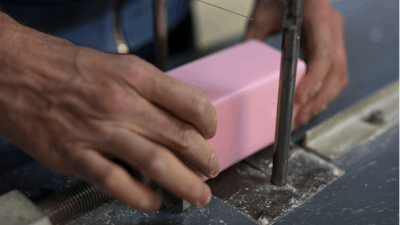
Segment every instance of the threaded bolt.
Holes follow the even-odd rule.
[[[86,212],[100,205],[106,201],[112,199],[112,197],[100,189],[96,186],[85,181],[83,181],[62,191],[41,201],[36,204],[49,218],[52,224],[57,224],[65,221],[81,213]]]

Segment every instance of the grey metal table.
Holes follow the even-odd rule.
[[[304,204],[295,209],[276,223],[277,224],[369,224],[399,224],[399,218],[399,127],[398,124],[374,140],[366,142],[334,161],[337,165],[341,166],[346,170],[346,174],[327,187]]]

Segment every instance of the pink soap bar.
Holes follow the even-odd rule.
[[[279,80],[281,52],[259,41],[251,40],[188,64],[168,72],[172,76],[187,83],[198,87],[204,91],[216,109],[218,118],[217,134],[209,142],[216,152],[222,170],[269,145],[274,142]],[[306,66],[304,62],[299,60],[297,64],[297,72],[296,85],[305,73]]]

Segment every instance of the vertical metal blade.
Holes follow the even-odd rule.
[[[292,118],[294,97],[296,74],[300,37],[303,6],[303,0],[285,0],[285,11],[283,25],[283,33],[282,50],[279,88],[278,103],[274,148],[272,183],[280,186],[286,184],[287,180],[288,159],[289,151]]]

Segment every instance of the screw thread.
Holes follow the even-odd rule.
[[[80,213],[82,213],[92,209],[108,200],[112,199],[112,197],[98,188],[98,187],[85,181],[83,181],[60,192],[41,201],[36,204],[49,218],[52,224],[57,224],[63,222],[72,217]]]

